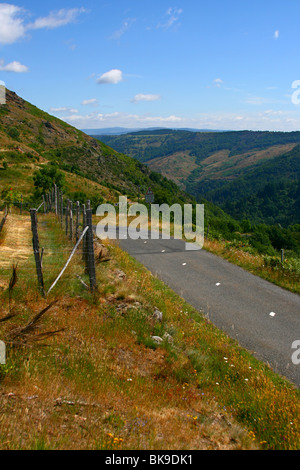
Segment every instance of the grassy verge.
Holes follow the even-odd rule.
[[[97,261],[98,292],[92,295],[78,279],[77,274],[85,281],[80,251],[75,256],[64,275],[46,300],[39,296],[36,285],[33,259],[18,271],[18,279],[8,302],[8,289],[2,289],[0,319],[9,314],[17,315],[0,324],[1,337],[5,339],[8,347],[7,364],[1,367],[0,394],[1,417],[0,448],[5,449],[271,449],[299,449],[299,392],[241,348],[127,254],[113,244],[106,243],[100,248],[107,253]],[[72,247],[54,217],[41,215],[38,220],[41,245],[45,247],[44,269],[46,286],[50,285],[60,270]],[[57,301],[39,320],[29,332],[26,328],[39,312],[53,301]],[[157,308],[162,314],[162,318],[157,318]],[[161,338],[159,345],[155,337]]]
[[[269,257],[261,255],[257,253],[246,251],[240,248],[234,243],[209,239],[205,239],[204,249],[205,249],[227,260],[262,278],[294,293],[300,294],[300,259],[294,259],[292,260],[286,259],[281,263],[280,257]]]

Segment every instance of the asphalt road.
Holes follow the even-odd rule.
[[[180,240],[146,240],[140,239],[134,240],[124,237],[124,231],[118,235],[120,247],[126,251],[141,263],[189,303],[208,317],[211,322],[230,336],[238,341],[240,345],[252,353],[256,358],[269,364],[274,371],[284,376],[298,387],[300,386],[300,365],[293,364],[291,355],[297,351],[292,348],[293,341],[300,340],[300,296],[289,292],[270,283],[204,250],[194,251],[186,251],[184,242]]]

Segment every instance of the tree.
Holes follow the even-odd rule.
[[[55,183],[61,190],[65,184],[65,177],[63,173],[59,171],[58,167],[54,165],[49,165],[51,166],[46,166],[35,172],[33,177],[34,181],[34,185],[37,190],[41,190],[38,192],[44,193],[50,190]]]

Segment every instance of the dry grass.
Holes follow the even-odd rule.
[[[30,449],[34,448],[63,449],[236,449],[253,447],[245,431],[213,403],[206,403],[195,384],[181,384],[172,375],[166,376],[166,353],[163,348],[154,350],[137,343],[133,333],[117,327],[114,323],[123,323],[122,318],[108,318],[109,302],[100,309],[85,301],[64,298],[52,310],[51,316],[47,320],[47,327],[64,328],[64,332],[49,341],[47,348],[21,349],[11,351],[9,365],[10,371],[2,382],[1,409],[1,420],[0,449]]]
[[[167,345],[156,347],[150,337],[159,326],[152,318],[151,312],[153,308],[145,298],[139,282],[131,276],[130,270],[124,273],[115,255],[109,262],[96,264],[99,289],[96,297],[86,291],[74,276],[82,263],[79,253],[70,271],[62,280],[62,286],[46,300],[39,297],[34,282],[30,289],[20,266],[11,301],[3,290],[0,319],[7,317],[5,322],[0,323],[1,336],[7,342],[8,352],[7,365],[0,370],[1,391],[0,398],[0,449],[247,449],[256,447],[245,430],[220,408],[217,403],[203,396],[199,389],[187,357],[182,352]],[[60,226],[44,215],[44,223],[38,226],[44,245],[51,241],[52,252],[45,256],[45,265],[50,269],[52,257],[59,256],[55,252],[54,238],[66,247],[70,244],[62,232],[53,238]],[[34,265],[26,264],[27,275],[34,277]],[[66,286],[73,295],[65,294]],[[112,248],[105,246],[106,255]],[[59,267],[54,265],[52,269],[58,271]]]
[[[110,261],[97,263],[98,293],[90,294],[76,277],[82,267],[81,254],[76,256],[57,287],[46,300],[40,297],[34,282],[29,283],[27,278],[34,275],[34,265],[29,263],[20,267],[17,283],[14,287],[10,309],[16,316],[0,324],[0,330],[6,338],[12,337],[12,332],[29,332],[31,341],[8,346],[8,364],[0,369],[0,449],[148,449],[152,450],[221,449],[297,448],[299,404],[295,391],[285,384],[277,384],[267,370],[239,348],[198,313],[115,245],[104,242],[100,250]],[[59,270],[70,243],[52,216],[45,216],[39,228],[44,247],[51,246],[51,252],[45,254],[46,283],[50,283]],[[7,292],[1,294],[0,319],[9,313]],[[162,336],[169,335],[159,347],[150,337]],[[163,321],[158,321],[153,315],[156,306],[163,314]],[[284,425],[279,419],[284,415],[284,420],[293,420],[293,426]],[[278,433],[284,433],[287,442],[278,442]],[[234,370],[224,360],[225,353],[234,366]],[[43,310],[54,300],[58,301],[48,311]],[[47,332],[59,332],[57,335],[46,336]],[[245,377],[250,385],[245,389]]]
[[[24,263],[28,258],[32,251],[31,234],[31,223],[28,214],[20,215],[9,213],[5,225],[5,241],[3,240],[0,246],[0,264],[1,268],[8,268],[12,263],[12,262],[20,264]],[[0,211],[0,217],[2,220],[2,214]]]
[[[293,275],[288,273],[284,270],[273,269],[272,266],[266,265],[264,258],[262,255],[250,253],[230,244],[229,242],[207,239],[205,239],[204,246],[205,249],[227,260],[232,263],[237,265],[256,275],[292,292],[300,294],[299,275]]]

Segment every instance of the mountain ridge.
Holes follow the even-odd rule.
[[[282,223],[287,226],[291,223],[299,223],[299,217],[297,213],[297,195],[295,201],[293,188],[286,184],[287,179],[294,180],[297,187],[299,183],[299,176],[291,172],[287,175],[287,169],[281,165],[281,158],[290,158],[290,152],[297,152],[292,156],[296,161],[300,156],[296,150],[300,144],[300,132],[237,131],[222,133],[191,133],[187,131],[179,131],[164,130],[153,132],[149,131],[118,136],[101,136],[104,142],[117,150],[122,151],[142,162],[147,164],[153,171],[159,172],[173,181],[184,190],[199,200],[203,197],[220,206],[223,210],[239,220],[247,218],[256,223]],[[265,178],[267,183],[267,172],[275,173],[286,190],[286,197],[281,200],[280,207],[284,212],[284,205],[288,206],[295,205],[289,212],[290,218],[285,217],[280,213],[277,217],[275,209],[276,200],[276,194],[272,196],[270,207],[273,216],[263,216],[264,211],[259,210],[256,215],[256,203],[244,210],[241,208],[246,206],[245,202],[241,205],[236,199],[234,206],[230,204],[231,194],[228,187],[234,188],[234,182],[246,191],[247,187],[247,174],[251,173],[252,177],[251,181],[254,187],[258,186],[255,182],[255,173],[261,174],[261,170],[266,172]],[[260,183],[258,192],[263,193],[264,189]],[[277,175],[276,168],[279,164],[281,170]],[[259,198],[258,193],[253,200]],[[224,190],[220,197],[223,186]]]

